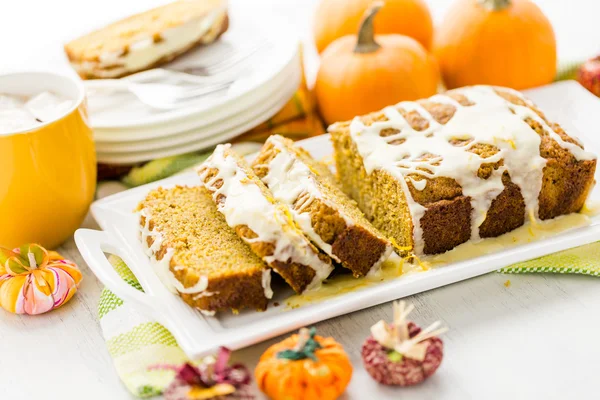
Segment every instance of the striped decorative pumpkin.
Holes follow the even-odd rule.
[[[74,263],[65,259],[56,252],[49,251],[37,244],[27,244],[13,250],[0,248],[0,306],[11,313],[34,315],[44,313],[59,307],[67,302],[75,293],[82,278],[82,274]]]

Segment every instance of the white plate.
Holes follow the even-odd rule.
[[[277,22],[276,16],[270,18],[274,25],[266,26],[257,25],[253,21],[236,20],[220,40],[209,46],[199,48],[174,61],[172,65],[187,65],[198,59],[204,64],[206,60],[217,59],[216,54],[233,48],[241,51],[249,45],[268,41],[269,47],[264,48],[234,70],[226,73],[235,77],[235,82],[230,88],[226,96],[211,98],[182,109],[168,110],[155,110],[137,101],[133,95],[123,95],[115,96],[107,101],[100,97],[88,96],[92,128],[114,129],[149,126],[192,116],[210,116],[216,108],[230,106],[239,102],[251,100],[256,89],[268,84],[278,73],[287,67],[298,52],[299,40],[289,27]]]
[[[213,139],[217,137],[221,138],[224,132],[228,132],[240,126],[247,126],[252,122],[263,119],[265,115],[271,116],[277,113],[290,99],[297,90],[301,80],[301,71],[296,71],[290,75],[284,76],[285,80],[275,91],[268,93],[263,97],[256,97],[255,105],[214,123],[210,125],[185,131],[169,136],[143,140],[119,142],[102,142],[96,141],[96,149],[98,153],[106,154],[113,153],[126,153],[148,151],[196,143],[204,139]]]
[[[247,120],[236,126],[207,138],[194,140],[190,143],[185,143],[175,146],[170,146],[166,145],[156,150],[124,153],[107,153],[97,152],[97,158],[98,162],[109,164],[132,164],[159,158],[182,154],[205,149],[233,138],[259,125],[275,115],[289,100],[297,89],[301,76],[297,76],[296,85],[290,87],[287,92],[283,91],[272,107],[260,115],[250,120]]]
[[[273,96],[275,92],[281,91],[293,82],[292,77],[302,73],[299,51],[295,56],[290,60],[290,64],[273,77],[271,81],[252,92],[251,96],[243,97],[231,105],[225,105],[216,108],[208,115],[201,114],[173,120],[166,123],[159,123],[152,125],[137,127],[124,127],[117,129],[110,129],[98,128],[94,129],[94,138],[97,143],[119,143],[145,140],[176,135],[192,129],[203,130],[222,121],[254,107],[260,102]]]
[[[92,213],[105,232],[89,230],[78,230],[75,235],[77,245],[84,259],[100,280],[118,296],[132,304],[170,330],[188,356],[194,358],[216,351],[219,346],[238,349],[323,320],[487,273],[508,265],[600,240],[600,218],[593,218],[591,225],[563,232],[554,237],[505,249],[499,252],[419,273],[408,275],[326,300],[290,310],[272,306],[264,313],[250,311],[234,315],[227,313],[213,317],[206,317],[186,304],[177,296],[169,292],[155,275],[138,239],[138,220],[132,211],[151,189],[159,186],[168,187],[178,184],[193,185],[199,183],[196,174],[186,174],[130,190],[95,202],[92,206]],[[588,149],[596,153],[600,153],[600,143],[595,135],[597,119],[600,114],[600,102],[575,83],[562,83],[528,92],[529,96],[540,105],[550,118],[564,124],[569,132],[577,132]],[[141,293],[126,283],[116,274],[103,252],[115,254],[123,258],[137,277],[146,292]],[[302,141],[301,145],[318,158],[331,154],[332,150],[327,135]],[[288,293],[276,293],[277,298],[272,300],[281,302]],[[595,189],[593,197],[597,199],[600,189]]]

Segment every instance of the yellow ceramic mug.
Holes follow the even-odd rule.
[[[73,106],[59,117],[29,130],[17,132],[0,133],[0,246],[12,248],[24,243],[35,242],[49,248],[56,247],[68,238],[81,224],[93,199],[96,185],[96,160],[92,132],[88,124],[84,88],[80,81],[56,74],[28,72],[0,75],[0,94],[34,96],[46,90],[74,101]]]

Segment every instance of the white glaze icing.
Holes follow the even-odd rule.
[[[266,166],[269,172],[262,179],[272,192],[275,198],[289,206],[294,220],[302,230],[315,244],[336,261],[340,262],[339,258],[333,254],[332,245],[323,241],[321,237],[315,230],[312,224],[310,213],[305,211],[315,199],[325,201],[314,175],[307,166],[288,152],[284,144],[272,136],[268,142],[272,143],[279,152]],[[338,210],[339,214],[344,220],[347,226],[352,226],[352,220]],[[297,210],[293,205],[297,200],[302,202]]]
[[[194,296],[193,297],[194,300],[197,300],[204,297],[209,297],[219,293],[220,292],[214,292],[204,291],[199,293]]]
[[[333,252],[332,245],[325,242],[315,230],[312,221],[310,213],[303,211],[316,199],[329,204],[322,191],[315,175],[306,164],[288,151],[281,138],[272,135],[267,142],[272,144],[279,151],[274,158],[266,165],[268,172],[262,179],[277,200],[289,205],[295,222],[299,225],[303,232],[322,250],[337,262],[341,261]],[[339,208],[330,204],[335,209],[348,227],[352,227],[354,224],[352,219]],[[374,270],[378,269],[383,261],[387,258],[392,250],[390,245],[382,254],[379,260],[372,266]],[[300,207],[295,210],[294,205],[297,201],[301,202]]]
[[[375,262],[367,274],[367,276],[371,277],[375,277],[379,276],[384,262],[391,260],[394,260],[400,256],[394,251],[392,246],[387,246],[385,251],[381,255],[377,262]]]
[[[415,181],[407,174],[417,174],[427,178],[448,177],[458,181],[464,194],[470,198],[472,209],[471,240],[479,240],[479,227],[484,221],[491,203],[504,188],[501,175],[508,170],[513,183],[518,185],[525,201],[526,211],[530,218],[537,219],[538,199],[542,184],[543,171],[546,161],[539,153],[540,137],[524,120],[529,117],[539,123],[560,146],[570,151],[577,160],[595,159],[594,155],[571,143],[566,142],[529,107],[514,105],[497,94],[491,86],[474,86],[457,90],[475,105],[461,106],[456,100],[444,95],[437,95],[430,98],[431,102],[450,104],[457,108],[452,118],[444,125],[439,124],[422,106],[415,102],[402,102],[394,107],[388,107],[383,111],[388,120],[374,123],[366,127],[357,116],[350,125],[350,134],[362,159],[367,173],[383,169],[397,179],[404,193],[412,217],[414,249],[415,254],[422,254],[424,246],[420,221],[427,209],[414,200],[409,190],[408,181],[418,190],[422,190],[427,186],[425,180]],[[398,110],[397,106],[407,112],[416,111],[429,122],[429,127],[421,131],[414,130]],[[467,150],[479,143],[496,146],[499,152],[485,159]],[[504,165],[495,170],[487,180],[476,176],[481,164],[494,163],[503,159]],[[472,141],[462,146],[451,145],[450,139],[468,139]],[[381,137],[379,132],[389,128],[400,131],[392,136]],[[390,142],[397,139],[405,139],[402,144],[393,146]],[[526,101],[519,92],[502,88]],[[424,160],[420,157],[426,154],[432,155],[431,160]],[[427,168],[429,172],[417,168]],[[440,165],[431,165],[437,161]]]
[[[145,223],[140,225],[140,237],[145,253],[149,258],[154,271],[158,277],[168,290],[174,293],[183,293],[187,294],[204,293],[208,285],[208,278],[205,276],[200,276],[198,282],[191,287],[185,288],[181,282],[176,278],[171,270],[170,265],[175,250],[171,248],[167,249],[165,254],[161,260],[157,260],[157,254],[160,250],[164,240],[163,236],[158,230],[149,228],[151,216],[147,209],[144,209],[139,212],[140,218],[145,218]],[[148,246],[147,238],[153,238],[152,246]],[[174,270],[182,269],[180,266],[175,266]]]
[[[267,299],[271,299],[273,296],[273,291],[271,287],[271,269],[267,268],[263,270],[262,275],[261,283],[264,290],[264,294]]]
[[[275,261],[286,262],[290,261],[310,267],[316,272],[313,280],[306,289],[313,289],[319,287],[322,282],[331,272],[334,267],[318,258],[318,253],[296,227],[288,224],[290,211],[286,205],[269,201],[254,182],[250,180],[235,158],[224,153],[231,145],[219,145],[208,160],[202,165],[210,169],[215,169],[219,172],[211,179],[207,180],[208,169],[200,173],[201,183],[212,192],[219,211],[224,215],[229,226],[233,228],[237,226],[246,226],[258,235],[255,239],[243,239],[249,243],[256,242],[275,243],[275,248],[272,255],[263,259],[269,264]],[[226,195],[225,200],[221,202],[217,201],[220,194]],[[222,186],[217,188],[216,181],[222,181]]]
[[[411,177],[406,178],[409,180],[414,188],[419,191],[423,191],[425,189],[427,182],[427,180],[426,179],[416,180]]]
[[[211,32],[211,28],[218,20],[222,20],[226,14],[226,8],[221,8],[198,18],[192,19],[180,25],[167,29],[161,33],[161,39],[158,43],[150,36],[141,37],[130,46],[127,52],[123,52],[122,50],[101,54],[98,61],[71,61],[72,66],[80,73],[84,75],[92,75],[109,78],[118,76],[143,69],[155,63],[164,57],[174,54],[191,46],[202,39],[202,43],[207,43],[213,41],[217,31]]]

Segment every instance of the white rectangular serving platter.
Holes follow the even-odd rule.
[[[600,240],[600,218],[594,216],[590,225],[566,231],[546,239],[505,249],[499,252],[387,281],[332,298],[288,310],[282,305],[275,307],[271,304],[266,312],[247,311],[239,314],[224,313],[208,318],[187,305],[177,296],[169,292],[155,275],[138,239],[138,218],[132,211],[150,190],[159,186],[198,185],[198,177],[192,173],[170,178],[120,193],[95,202],[91,211],[104,232],[82,229],[75,233],[76,243],[84,259],[100,280],[114,293],[166,327],[174,336],[183,350],[193,359],[216,351],[219,346],[226,346],[235,350],[320,321],[487,273],[512,264]],[[545,112],[550,119],[561,123],[567,132],[580,138],[588,150],[600,155],[600,101],[575,82],[562,82],[526,92]],[[138,291],[120,278],[107,260],[105,253],[116,254],[124,260],[138,279],[145,292]],[[299,143],[319,159],[331,154],[332,150],[328,135],[324,135]],[[595,189],[591,197],[593,201],[600,200],[600,189]],[[284,303],[288,291],[272,300]]]

